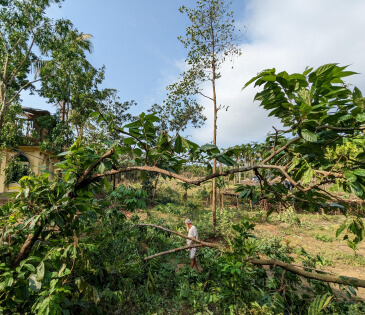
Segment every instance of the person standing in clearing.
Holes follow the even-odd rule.
[[[197,228],[193,225],[192,224],[190,219],[186,219],[185,222],[185,224],[187,228],[188,233],[188,237],[195,238],[193,239],[198,239],[198,235]],[[192,249],[188,249],[190,253],[191,264],[191,268],[195,268],[198,272],[199,270],[198,265],[195,257],[196,255],[196,248],[190,248]],[[187,239],[187,244],[188,246],[193,245],[194,241],[189,239]]]

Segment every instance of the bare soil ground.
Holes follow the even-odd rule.
[[[316,268],[343,276],[365,279],[365,245],[361,246],[356,254],[347,245],[340,235],[337,239],[336,236],[336,231],[344,219],[343,216],[326,216],[300,215],[301,226],[294,226],[271,219],[271,222],[258,223],[256,226],[256,235],[262,237],[279,237],[283,243],[294,249],[304,248],[307,253],[314,255],[319,255],[323,261],[323,265]],[[365,301],[365,288],[359,288],[357,292],[357,298]],[[293,254],[293,256],[300,265],[300,258]],[[345,297],[339,291],[338,297]],[[334,286],[335,291],[339,286]]]

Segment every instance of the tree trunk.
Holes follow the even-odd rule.
[[[1,90],[1,99],[0,116],[0,129],[1,131],[4,123],[4,120],[7,107],[7,98],[8,92],[6,87],[5,86],[5,91],[2,91],[2,88],[3,84],[0,86]]]
[[[214,118],[213,139],[213,144],[216,145],[217,143],[216,139],[217,137],[217,109],[216,88],[215,83],[216,75],[215,54],[215,42],[213,29],[213,25],[211,25],[212,33],[212,40],[213,46],[212,44],[213,49],[212,54],[212,86],[213,92],[214,114]],[[213,231],[215,231],[216,221],[216,178],[213,178],[212,189],[212,217]],[[217,172],[216,171],[217,162],[215,158],[214,157],[213,164],[213,173]]]
[[[0,130],[2,129],[4,121],[5,111],[5,106],[3,103],[0,111]]]
[[[154,188],[152,194],[152,202],[151,200],[152,206],[154,206],[154,202],[156,194],[159,177],[159,175],[158,173],[154,184]]]
[[[66,121],[68,122],[69,117],[70,103],[69,98],[67,102],[66,113]],[[69,96],[70,98],[70,95]]]
[[[215,229],[216,223],[216,194],[217,196],[216,189],[216,178],[213,179],[212,188],[212,218],[213,230]],[[215,165],[216,161],[214,158],[213,165],[213,173],[217,172],[216,171],[216,169]]]
[[[187,191],[186,189],[183,195],[183,202],[184,206],[186,206],[187,198]]]
[[[63,100],[61,102],[61,119],[63,123],[65,121],[66,107],[66,102],[67,101]]]
[[[234,174],[234,183],[235,185],[237,181],[236,174]],[[239,155],[236,160],[237,165],[239,165]],[[234,165],[233,168],[235,167]],[[239,180],[238,183],[240,182]]]
[[[238,183],[239,185],[241,182],[241,173],[238,173],[238,178],[239,176]],[[240,164],[238,164],[238,167],[240,167]]]
[[[26,240],[12,264],[13,267],[15,268],[19,266],[20,262],[28,257],[32,249],[32,248],[40,235],[43,229],[43,227],[39,227],[38,231],[34,234],[29,234]]]

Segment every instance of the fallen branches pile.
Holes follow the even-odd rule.
[[[303,277],[311,279],[319,280],[324,282],[340,284],[345,285],[353,285],[353,286],[365,288],[365,280],[350,277],[340,276],[335,275],[326,273],[325,271],[313,269],[311,268],[314,272],[307,271],[305,266],[294,265],[283,262],[278,260],[272,259],[266,259],[248,258],[248,261],[254,265],[278,266],[288,271]],[[206,242],[199,240],[194,239],[180,233],[157,225],[151,224],[135,224],[132,228],[140,226],[144,226],[157,228],[179,236],[183,238],[192,240],[199,244],[177,248],[167,251],[158,253],[144,258],[145,261],[152,259],[156,257],[161,256],[183,250],[196,247],[209,247],[217,249],[224,252],[228,252],[232,253],[232,251],[225,247],[218,244]]]

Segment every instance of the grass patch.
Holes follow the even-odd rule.
[[[320,234],[316,234],[318,235],[314,235],[314,238],[323,242],[333,242],[334,239],[332,239],[334,238],[326,235]]]
[[[361,255],[357,255],[344,253],[339,256],[338,255],[338,259],[341,259],[343,263],[353,266],[365,266],[365,257]]]

